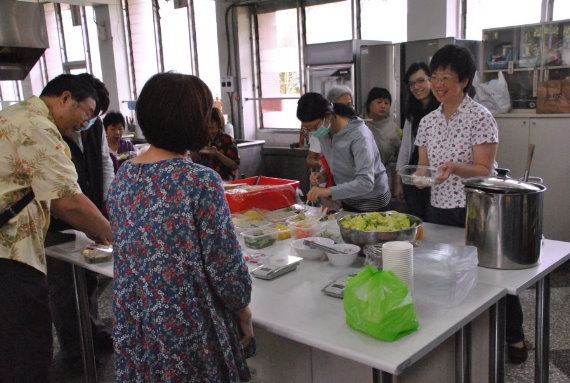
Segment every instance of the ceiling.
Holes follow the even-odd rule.
[[[37,3],[51,3],[53,2],[84,6],[89,6],[97,4],[103,4],[114,5],[120,3],[120,0],[65,0],[61,1],[45,0],[17,0],[17,1]]]

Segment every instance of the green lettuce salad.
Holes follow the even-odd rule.
[[[395,212],[384,213],[376,212],[350,216],[345,218],[340,221],[341,226],[348,229],[363,231],[379,231],[383,232],[390,231],[394,231],[406,229],[413,227],[414,222],[412,222],[406,214],[401,213],[394,211]]]

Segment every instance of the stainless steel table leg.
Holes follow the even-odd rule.
[[[85,273],[85,269],[79,266],[72,265],[73,269],[74,284],[76,297],[78,315],[80,331],[80,338],[82,350],[82,354],[85,377],[85,382],[90,383],[97,382],[97,373],[93,342],[89,309],[87,287]]]
[[[535,382],[540,383],[547,383],[549,375],[549,353],[550,347],[549,343],[550,327],[550,273],[536,283],[536,315],[535,338],[536,345],[535,360]]]
[[[494,305],[490,308],[490,322],[489,361],[489,383],[504,383],[505,369],[505,346],[506,316],[506,297],[503,297]]]
[[[455,335],[455,353],[456,357],[455,364],[455,381],[458,383],[470,383],[471,379],[471,325],[469,324],[460,329]]]
[[[373,368],[373,383],[392,383],[393,381],[393,375],[383,371],[381,371],[375,368]]]

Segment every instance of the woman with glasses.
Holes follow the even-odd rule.
[[[404,76],[404,82],[407,86],[407,94],[405,112],[406,119],[404,124],[402,141],[398,155],[396,167],[397,171],[406,165],[417,165],[419,156],[418,151],[418,147],[414,145],[418,131],[420,120],[426,115],[437,108],[439,103],[431,91],[431,84],[429,80],[430,73],[428,65],[424,61],[411,64]],[[403,185],[400,177],[397,173],[394,185],[394,192],[397,202],[406,204],[408,212],[424,220],[427,218],[427,210],[430,204],[430,188],[419,189],[415,186]]]
[[[436,52],[430,63],[432,92],[441,105],[421,120],[415,144],[419,147],[419,165],[428,165],[436,167],[442,171],[431,191],[431,205],[427,220],[434,223],[464,227],[466,215],[466,196],[462,182],[463,178],[490,175],[496,166],[495,158],[498,144],[498,130],[496,122],[491,113],[483,106],[472,99],[467,93],[471,85],[476,69],[473,57],[467,49],[453,45],[447,45]],[[508,344],[508,358],[511,363],[523,363],[527,358],[528,354],[523,331],[523,315],[519,297],[507,294],[506,305],[506,340]]]
[[[448,45],[436,51],[430,63],[431,77],[431,90],[437,100],[441,103],[439,107],[424,117],[420,122],[415,143],[418,147],[419,165],[438,167],[442,174],[436,179],[436,183],[431,189],[431,205],[428,213],[427,222],[465,227],[466,196],[462,182],[464,178],[489,175],[493,172],[498,142],[498,131],[496,122],[491,113],[483,106],[472,99],[467,93],[471,85],[476,69],[473,57],[467,49],[453,45]]]

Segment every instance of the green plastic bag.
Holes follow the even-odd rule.
[[[412,297],[407,286],[391,272],[379,270],[372,266],[366,266],[359,274],[348,279],[343,300],[347,323],[350,327],[383,341],[394,341],[417,330],[419,326]]]

